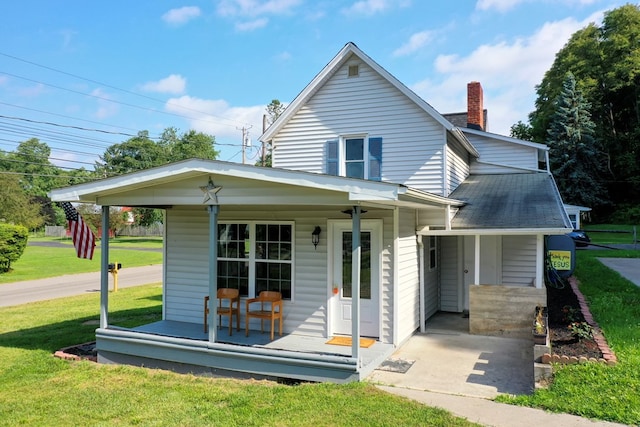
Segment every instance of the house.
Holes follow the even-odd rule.
[[[101,319],[96,335],[99,362],[126,363],[202,372],[342,382],[363,379],[416,331],[423,330],[427,319],[438,311],[468,313],[471,333],[529,336],[534,306],[546,302],[544,283],[544,240],[547,235],[566,233],[572,228],[547,165],[547,146],[485,132],[483,121],[464,128],[456,126],[350,42],[311,81],[260,139],[273,145],[273,168],[195,159],[50,192],[53,201],[94,202],[108,211],[109,206],[145,206],[165,209],[165,242],[162,321],[134,328],[122,328],[109,323],[108,294],[108,238],[102,254]],[[272,340],[252,321],[249,334],[218,329],[215,305],[207,318],[208,332],[203,332],[203,297],[215,298],[217,286],[239,288],[242,301],[266,289],[280,291],[284,297],[284,333]],[[355,338],[347,347],[326,344],[330,336],[371,337],[376,344],[362,349]],[[485,116],[481,101],[467,117]]]

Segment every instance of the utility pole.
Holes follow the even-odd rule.
[[[246,155],[245,154],[245,150],[247,146],[250,146],[250,141],[248,137],[249,133],[249,129],[251,129],[252,125],[248,127],[237,128],[237,129],[242,131],[242,164],[245,164]]]

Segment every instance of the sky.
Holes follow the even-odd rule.
[[[511,125],[526,120],[535,105],[535,88],[552,64],[555,56],[573,33],[591,23],[600,24],[604,13],[626,3],[618,0],[237,0],[79,1],[22,0],[3,3],[0,37],[0,151],[14,151],[19,143],[34,137],[52,147],[51,162],[63,168],[91,168],[110,145],[123,142],[145,129],[153,139],[172,126],[182,133],[194,129],[214,136],[221,161],[242,162],[243,129],[247,136],[245,163],[254,164],[258,158],[263,113],[274,98],[288,105],[347,42],[351,42],[441,113],[466,112],[466,83],[479,80],[484,88],[484,105],[488,112],[488,131],[508,136]]]

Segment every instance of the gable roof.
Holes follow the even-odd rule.
[[[94,203],[101,205],[154,206],[165,207],[171,205],[204,205],[202,186],[206,186],[210,177],[217,183],[223,181],[229,186],[219,192],[220,204],[259,204],[280,205],[288,203],[312,206],[325,203],[342,204],[374,203],[378,205],[423,207],[434,206],[461,206],[462,202],[396,184],[275,168],[267,168],[214,160],[190,159],[149,169],[50,191],[49,196],[54,203],[63,201]]]
[[[338,53],[315,77],[289,105],[273,124],[259,137],[260,141],[270,142],[281,129],[337,71],[352,55],[356,56],[370,67],[439,123],[461,143],[469,153],[476,157],[480,155],[459,129],[451,123],[431,106],[357,47],[354,43],[348,42]]]
[[[567,216],[551,175],[545,172],[535,173],[492,175],[470,175],[450,196],[467,203],[459,210],[451,222],[452,230],[471,229],[544,229],[558,231],[573,228]]]

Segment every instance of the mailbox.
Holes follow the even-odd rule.
[[[118,270],[122,268],[122,264],[121,263],[117,263],[117,267],[116,268],[116,263],[111,263],[107,265],[110,272],[111,271]]]

